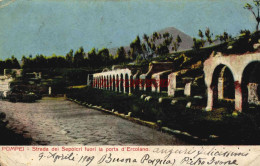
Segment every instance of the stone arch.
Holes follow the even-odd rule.
[[[212,80],[210,86],[211,90],[213,91],[212,102],[213,102],[212,105],[214,107],[218,107],[220,103],[219,100],[220,100],[226,104],[229,103],[229,105],[233,110],[235,107],[235,83],[233,74],[230,68],[223,64],[218,64],[220,65],[216,66],[213,72],[212,76]]]
[[[260,71],[260,62],[259,60],[257,61],[253,61],[247,64],[247,65],[244,69],[242,75],[241,87],[242,93],[242,108],[243,110],[247,110],[249,106],[249,105],[253,105],[258,106],[260,105],[260,79],[259,75]]]

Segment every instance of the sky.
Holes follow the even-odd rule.
[[[90,50],[94,47],[99,49],[106,48],[111,48],[128,45],[134,40],[137,35],[150,34],[156,31],[169,27],[174,27],[193,37],[198,37],[198,29],[205,30],[208,26],[214,35],[220,34],[225,31],[234,36],[239,34],[239,31],[243,29],[255,30],[256,23],[252,14],[243,7],[246,2],[252,2],[252,0],[152,0],[0,0],[0,58],[5,59],[13,55],[19,59],[23,56],[42,54],[49,56],[53,54],[60,55],[66,55],[70,49],[76,50],[82,45],[86,52]]]

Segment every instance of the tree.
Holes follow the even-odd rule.
[[[144,42],[145,40],[148,44],[149,38],[147,35],[148,34],[144,34],[143,36]]]
[[[213,34],[211,33],[209,28],[206,28],[205,33],[205,37],[206,35],[207,41],[210,43],[208,44],[212,44],[212,38]]]
[[[226,42],[232,38],[233,37],[226,32],[222,32],[224,33],[222,35],[218,35],[217,34],[216,39],[218,39],[222,42]]]
[[[158,32],[154,32],[152,36],[152,41],[156,41],[155,40],[160,38],[160,34]]]
[[[179,35],[178,35],[173,43],[174,47],[173,45],[173,50],[176,51],[177,51],[179,47],[181,42],[182,42],[182,40]]]
[[[156,53],[159,55],[164,55],[169,53],[169,50],[167,45],[165,44],[167,43],[162,43],[164,44],[160,44],[156,49]]]
[[[252,5],[248,3],[245,4],[244,8],[248,10],[253,14],[256,21],[257,22],[256,27],[256,31],[260,30],[259,29],[260,17],[259,9],[260,11],[260,0],[253,0],[254,4],[255,8],[256,6],[256,11],[254,11],[254,9],[253,5]]]
[[[83,67],[84,63],[84,55],[85,55],[83,47],[81,47],[75,52],[74,57],[74,67]]]
[[[202,41],[204,37],[204,36],[202,31],[199,29],[198,35],[201,39]]]
[[[193,42],[198,44],[199,43],[199,48],[204,46],[205,43],[205,40],[204,40],[204,35],[203,35],[203,32],[201,30],[199,30],[198,35],[201,39],[199,40],[197,39],[195,40],[193,39]],[[196,44],[194,46],[195,46]],[[194,41],[195,41],[195,42]]]
[[[17,58],[14,57],[14,54],[11,58],[12,64],[12,68],[19,69],[20,69],[20,65],[17,59]]]
[[[99,50],[97,54],[98,57],[100,57],[102,62],[101,63],[102,66],[107,66],[109,64],[110,60],[109,50],[106,48],[102,48],[104,49]]]
[[[117,53],[115,59],[116,57],[116,59],[120,64],[120,62],[124,62],[126,58],[126,53],[124,47],[121,47],[117,49]]]
[[[195,50],[197,50],[202,47],[204,46],[203,40],[199,39],[193,38],[193,44],[192,48]]]
[[[100,63],[102,60],[101,61],[101,57],[98,56],[96,52],[96,50],[97,49],[93,48],[88,52],[88,57],[90,66],[94,68],[96,67],[100,67]]]
[[[138,55],[142,53],[141,41],[140,40],[139,36],[137,36],[135,40],[130,44],[131,51],[131,55],[132,59],[135,59],[137,56]]]
[[[170,36],[169,32],[165,32],[163,35],[163,38],[168,38]]]
[[[68,52],[70,53],[67,53],[65,58],[67,63],[68,67],[72,67],[73,65],[73,50],[72,49]]]

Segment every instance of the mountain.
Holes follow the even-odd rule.
[[[182,41],[178,50],[179,51],[191,49],[193,45],[193,39],[192,37],[177,29],[173,27],[169,27],[158,31],[155,31],[159,33],[162,35],[166,32],[168,32],[172,37],[173,35],[173,41],[175,41],[176,37],[179,35]],[[160,44],[164,41],[164,38],[162,36],[161,39],[157,39],[155,42],[155,44],[156,46]],[[111,54],[115,55],[118,48],[110,48],[109,50]],[[127,53],[130,49],[130,47],[129,46],[124,46],[124,47]],[[173,47],[172,43],[169,47],[170,52],[173,52],[172,47]],[[152,34],[148,34],[149,38],[153,37],[152,36]],[[143,40],[142,37],[143,36],[139,36],[141,40]],[[130,46],[130,43],[129,44]]]
[[[180,44],[180,48],[179,46],[178,51],[181,51],[191,49],[193,45],[193,39],[192,37],[177,29],[173,27],[170,27],[157,31],[158,33],[163,34],[166,32],[167,32],[171,35],[173,36],[173,41],[175,41],[176,37],[179,35],[182,41]],[[157,40],[156,44],[158,45],[159,44],[163,42],[164,40],[163,36],[161,39]],[[171,49],[174,46],[172,45],[171,44],[169,48],[171,53],[172,52],[174,52]]]

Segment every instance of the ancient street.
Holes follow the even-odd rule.
[[[24,135],[24,137],[31,137],[34,145],[180,145],[185,144],[184,142],[175,137],[132,122],[124,119],[95,110],[84,107],[70,101],[68,101],[63,98],[43,98],[43,99],[34,103],[13,103],[5,101],[0,101],[0,111],[5,112],[9,121],[8,127],[12,129],[16,132]]]

